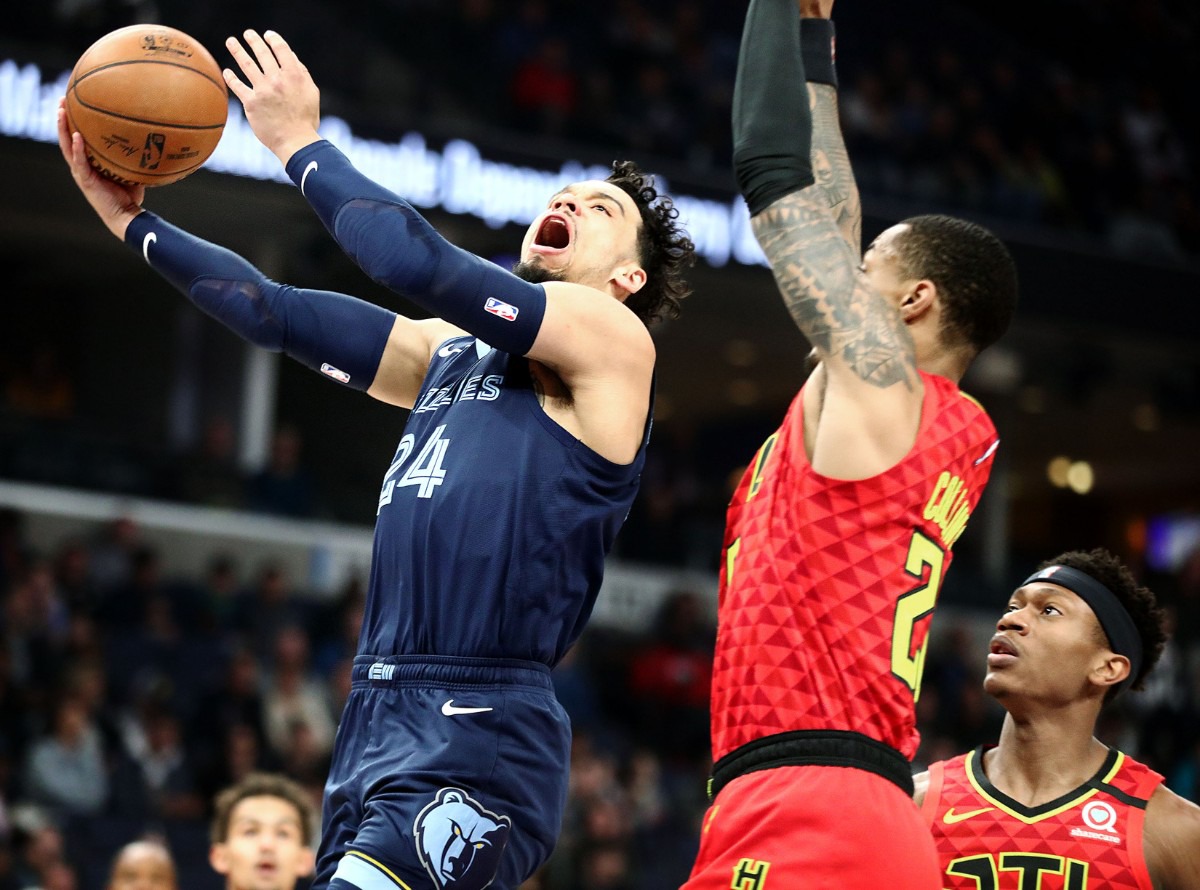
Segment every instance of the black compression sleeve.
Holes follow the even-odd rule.
[[[810,157],[812,125],[800,47],[800,16],[795,0],[751,0],[743,32],[733,102],[734,172],[753,217],[780,198],[814,183]]]

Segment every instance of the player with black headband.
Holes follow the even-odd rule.
[[[319,95],[309,73],[279,34],[250,32],[226,42],[241,74],[224,72],[256,135],[273,153],[337,241],[368,275],[437,316],[417,321],[349,296],[280,285],[228,250],[193,237],[141,207],[144,191],[104,180],[88,167],[81,140],[60,117],[59,142],[76,182],[108,228],[193,302],[251,343],[285,353],[337,383],[410,411],[380,492],[368,595],[349,697],[341,720],[325,794],[315,887],[324,890],[452,887],[459,890],[516,888],[549,856],[561,828],[567,788],[571,725],[550,684],[550,670],[580,635],[599,591],[606,556],[637,492],[650,427],[655,351],[648,324],[675,311],[687,288],[680,274],[694,253],[673,206],[631,162],[618,163],[608,177],[563,185],[527,230],[515,275],[448,242],[409,203],[360,174],[339,150],[318,136]]]
[[[1153,593],[1140,585],[1114,555],[1100,549],[1065,553],[1045,563],[1015,590],[990,642],[984,688],[1008,710],[998,744],[935,764],[915,778],[916,798],[932,830],[947,890],[1018,890],[1031,887],[1095,890],[1179,890],[1200,887],[1200,808],[1165,788],[1162,775],[1094,738],[1095,724],[1104,705],[1125,690],[1139,688],[1158,660],[1166,637]]]

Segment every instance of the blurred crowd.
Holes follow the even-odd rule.
[[[204,578],[169,578],[136,523],[122,518],[39,551],[30,545],[27,516],[7,509],[0,516],[0,890],[100,890],[115,850],[137,837],[157,837],[172,850],[185,888],[219,887],[207,864],[206,822],[214,792],[254,770],[278,770],[294,777],[319,800],[361,618],[362,591],[354,581],[332,599],[317,599],[293,583],[287,565],[241,566],[214,550]],[[552,675],[557,692],[571,716],[575,737],[569,802],[561,844],[529,890],[639,890],[678,885],[691,865],[704,808],[709,757],[707,712],[714,633],[709,605],[693,591],[679,590],[664,598],[654,625],[637,634],[595,623]],[[1151,580],[1172,614],[1174,636],[1147,690],[1128,697],[1103,718],[1101,736],[1164,773],[1177,793],[1200,801],[1200,556],[1199,549],[1178,573]],[[936,622],[918,713],[923,739],[917,766],[996,738],[1003,712],[981,692],[983,653],[975,624]]]
[[[1121,4],[1053,0],[1018,18],[979,3],[918,0],[902,5],[841,3],[836,9],[843,128],[864,194],[872,198],[1088,234],[1120,255],[1174,265],[1200,254],[1200,138],[1191,87],[1200,71],[1200,6],[1168,0],[1142,0]],[[364,135],[394,139],[407,128],[445,136],[475,136],[522,153],[624,153],[695,183],[730,186],[730,102],[744,5],[705,0],[683,3],[662,0],[362,0],[350,14],[323,0],[245,0],[199,4],[177,0],[58,0],[40,7],[13,36],[35,44],[50,39],[69,61],[102,33],[133,21],[157,21],[185,29],[222,57],[224,37],[246,27],[278,29],[295,45],[321,86],[324,112],[344,116]]]

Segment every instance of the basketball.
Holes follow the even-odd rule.
[[[200,43],[179,30],[159,25],[132,25],[111,32],[93,43],[77,61],[69,82],[65,104],[70,128],[81,133],[89,161],[105,176],[123,184],[163,185],[180,180],[201,166],[217,146],[227,119],[228,92],[216,60]]]

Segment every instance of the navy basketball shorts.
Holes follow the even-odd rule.
[[[354,664],[352,689],[338,729],[331,768],[325,790],[315,890],[322,890],[335,877],[363,890],[509,890],[524,882],[550,856],[560,831],[566,799],[571,735],[569,718],[554,696],[548,667],[527,661],[441,657],[357,657]]]

